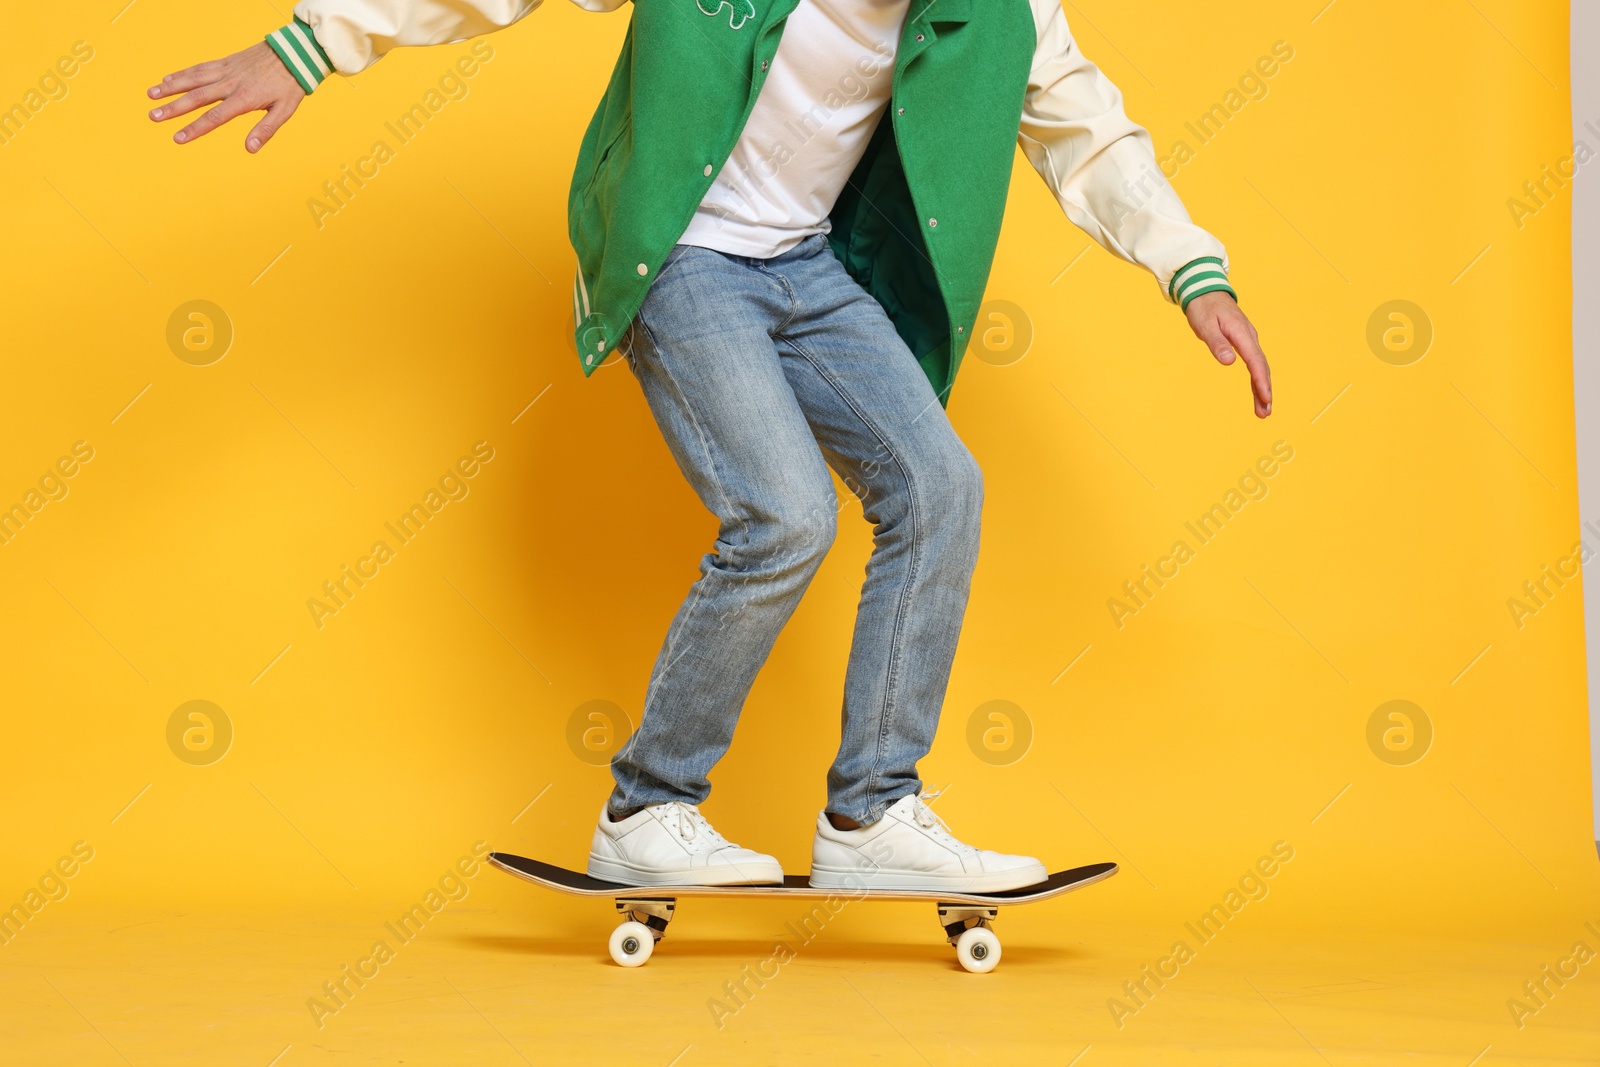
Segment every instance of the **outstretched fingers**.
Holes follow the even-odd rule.
[[[223,59],[202,63],[166,76],[161,83],[147,90],[150,97],[164,101],[148,113],[151,120],[161,122],[210,107],[172,137],[179,144],[190,143],[239,116],[260,111],[267,112],[246,135],[245,148],[254,154],[271,139],[296,110],[306,92],[268,42],[262,41]]]

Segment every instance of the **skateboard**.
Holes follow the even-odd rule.
[[[674,915],[678,897],[768,897],[861,899],[934,902],[948,942],[955,947],[960,965],[969,972],[985,973],[997,967],[1002,947],[992,928],[1000,906],[1030,903],[1055,897],[1112,877],[1119,870],[1117,863],[1103,862],[1051,874],[1046,880],[1026,887],[994,893],[970,893],[936,890],[850,888],[822,889],[810,886],[806,875],[789,875],[781,883],[723,886],[631,886],[602,880],[533,859],[497,852],[488,854],[488,863],[510,874],[552,890],[581,896],[611,898],[623,920],[608,939],[611,958],[622,967],[639,967],[647,961]]]

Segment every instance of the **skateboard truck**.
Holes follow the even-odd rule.
[[[660,940],[674,915],[676,902],[674,898],[619,898],[614,901],[617,912],[629,920],[639,922],[650,927],[654,934],[654,940]]]

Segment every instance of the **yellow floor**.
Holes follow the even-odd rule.
[[[1420,1066],[1600,1063],[1600,961],[1583,965],[1518,1027],[1507,1004],[1547,964],[1557,967],[1575,941],[1600,946],[1600,934],[1557,917],[1531,914],[1529,939],[1345,936],[1274,928],[1266,910],[1202,943],[1181,929],[1112,926],[1083,919],[1077,899],[1069,898],[1001,913],[1004,962],[990,975],[960,971],[927,905],[852,902],[803,945],[790,928],[815,902],[688,900],[647,966],[625,971],[605,956],[609,903],[556,897],[506,879],[443,911],[407,944],[371,914],[334,919],[291,914],[90,913],[66,903],[42,913],[0,953],[0,1061],[7,1065],[205,1065],[607,1063],[663,1067],[672,1064],[958,1063],[1295,1065],[1403,1064]],[[369,954],[380,938],[395,950],[375,975],[318,1018],[307,1002]],[[1195,955],[1141,1005],[1123,990],[1182,937]],[[774,942],[781,937],[796,951],[777,962]],[[1114,1020],[1111,998],[1139,1010]]]

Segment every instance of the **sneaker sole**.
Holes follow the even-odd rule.
[[[992,893],[1024,888],[1046,881],[1050,875],[1042,863],[1014,870],[979,874],[920,872],[854,868],[846,869],[813,865],[809,881],[812,888],[846,890],[892,890],[947,891],[955,893]]]
[[[675,870],[644,869],[615,860],[602,858],[591,854],[587,867],[588,877],[629,886],[714,886],[769,885],[783,882],[784,875],[779,864],[748,864],[737,868],[729,866]]]

